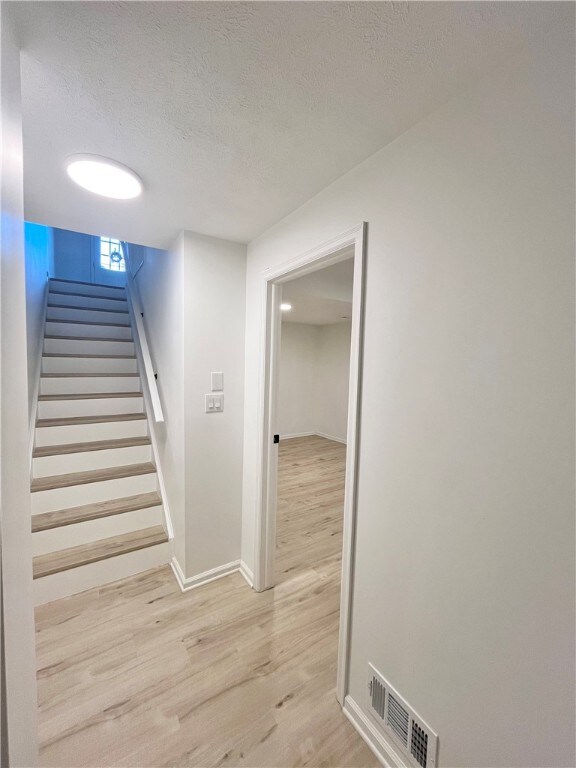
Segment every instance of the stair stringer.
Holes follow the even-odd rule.
[[[44,341],[47,319],[47,306],[49,298],[50,279],[47,273],[43,299],[42,315],[43,319],[40,331],[40,342],[33,375],[34,379],[34,386],[29,417],[29,447],[28,451],[29,457],[30,480],[32,480],[33,474],[33,455],[35,443],[36,427],[41,381],[43,353],[44,353]]]

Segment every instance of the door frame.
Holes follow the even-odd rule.
[[[316,271],[354,256],[354,276],[352,309],[345,482],[339,640],[336,693],[338,701],[342,706],[347,691],[350,623],[351,616],[353,556],[356,522],[358,459],[360,420],[363,337],[364,331],[365,270],[367,223],[363,223],[294,259],[262,274],[262,323],[264,329],[261,354],[258,418],[259,450],[258,471],[258,489],[255,532],[254,587],[255,591],[263,591],[274,586],[274,566],[276,543],[276,485],[278,448],[273,441],[277,420],[278,365],[281,323],[280,308],[283,283]]]

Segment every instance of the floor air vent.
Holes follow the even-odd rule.
[[[438,738],[436,733],[429,727],[373,666],[369,663],[368,692],[368,708],[373,719],[384,733],[392,735],[396,743],[401,746],[403,752],[409,759],[411,764],[423,768],[436,768]]]
[[[402,742],[402,744],[406,747],[408,743],[408,737],[410,718],[408,711],[403,707],[392,693],[388,693],[388,704],[386,722],[388,726]]]
[[[373,675],[372,679],[370,692],[371,694],[371,705],[380,718],[384,720],[385,712],[385,688],[377,677]]]

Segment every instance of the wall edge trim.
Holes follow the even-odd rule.
[[[253,588],[254,580],[254,576],[252,571],[243,560],[240,560],[240,564],[239,571],[242,576],[250,587]]]
[[[182,592],[188,591],[197,587],[228,575],[237,571],[241,571],[241,560],[236,560],[213,568],[190,577],[186,577],[177,559],[173,556],[170,564],[180,588]]]
[[[391,744],[370,720],[353,698],[348,694],[344,701],[343,712],[358,733],[382,765],[385,768],[407,768],[407,764],[403,761]]]
[[[347,445],[347,439],[327,434],[328,433],[319,432],[319,431],[315,433],[315,434],[320,437],[329,440],[343,444]]]

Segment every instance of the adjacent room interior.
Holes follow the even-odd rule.
[[[280,439],[278,461],[278,481],[276,582],[281,581],[303,568],[317,569],[321,574],[326,567],[335,579],[340,580],[346,452],[354,259],[349,258],[338,263],[284,283],[282,287],[280,350],[278,374],[277,426]]]

